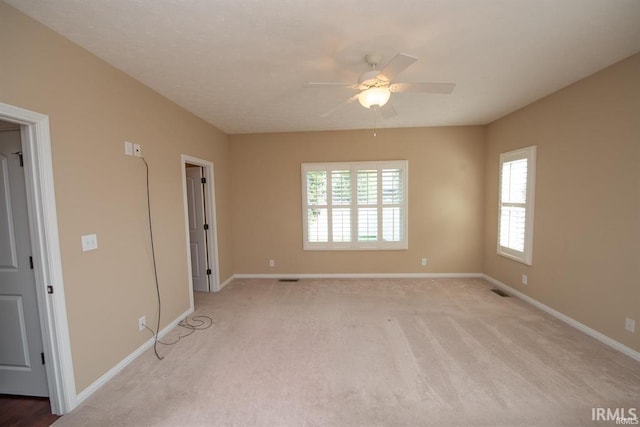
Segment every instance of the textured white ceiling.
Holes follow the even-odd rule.
[[[399,115],[378,122],[378,127],[401,127],[485,124],[622,59],[640,51],[640,0],[627,0],[335,0],[9,0],[5,1],[230,134],[237,133],[371,128],[373,114],[355,102],[327,117],[320,116],[354,93],[345,88],[319,89],[302,87],[308,81],[354,81],[368,68],[362,57],[372,51],[382,53],[384,63],[399,52],[419,57],[419,61],[400,75],[402,81],[456,82],[457,86],[452,95],[394,93],[391,99]]]

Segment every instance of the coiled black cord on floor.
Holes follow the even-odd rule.
[[[190,318],[186,318],[179,322],[177,325],[189,330],[186,334],[180,335],[172,342],[165,342],[157,338],[157,334],[150,328],[143,324],[143,326],[153,334],[155,338],[155,342],[163,345],[170,346],[176,344],[183,338],[185,338],[193,334],[195,331],[208,329],[212,327],[214,322],[210,316],[204,315],[197,315]],[[194,324],[190,323],[192,322],[197,322]]]

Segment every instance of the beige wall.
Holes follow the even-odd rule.
[[[231,146],[234,232],[233,237],[234,272],[239,274],[274,273],[450,273],[481,272],[484,200],[484,127],[479,127],[395,129],[379,130],[376,138],[371,130],[240,135],[230,136]],[[409,163],[409,251],[302,251],[301,183],[300,165],[304,162],[375,160],[394,160],[407,159]],[[429,258],[426,268],[419,265],[422,257]],[[268,259],[276,260],[276,268],[268,268]]]
[[[152,212],[156,242],[159,280],[163,301],[162,325],[173,320],[189,307],[186,248],[181,180],[180,154],[184,153],[215,162],[221,276],[223,280],[232,274],[229,205],[229,153],[226,135],[80,48],[0,1],[0,101],[48,115],[50,119],[54,174],[66,299],[77,392],[81,391],[114,366],[149,338],[149,334],[137,330],[137,319],[144,314],[151,323],[156,315],[155,289],[153,284],[147,220],[144,165],[140,159],[124,156],[123,140],[142,144],[143,153],[150,165]],[[81,253],[80,236],[97,232],[99,249],[93,252]]]
[[[547,305],[640,352],[640,53],[520,110],[491,124],[488,128],[486,191],[487,198],[484,272],[529,295]],[[530,145],[538,145],[533,265],[529,267],[496,255],[498,153]],[[636,319],[637,327],[635,335],[624,331],[625,316]],[[521,285],[521,274],[528,274],[528,286]]]

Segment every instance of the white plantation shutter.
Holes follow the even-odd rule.
[[[378,169],[359,169],[357,172],[357,201],[358,205],[357,209],[358,213],[358,234],[357,238],[358,242],[374,242],[378,240]]]
[[[500,246],[508,248],[520,252],[524,252],[526,211],[524,207],[506,206],[503,204],[502,210],[500,218],[501,223],[500,232]]]
[[[408,161],[385,161],[377,162],[302,164],[303,198],[304,214],[303,218],[304,240],[304,250],[327,250],[342,249],[350,250],[373,249],[407,249],[407,201],[406,194]]]
[[[310,224],[308,231],[308,240],[311,242],[328,242],[328,217],[326,208],[315,208],[308,210],[308,220]]]
[[[333,242],[351,242],[351,202],[352,198],[351,191],[351,171],[346,168],[341,170],[331,170],[331,186],[332,214],[332,238]]]
[[[351,209],[347,208],[334,208],[332,211],[332,226],[333,230],[332,234],[334,242],[351,242]]]
[[[382,169],[382,194],[382,237],[384,241],[400,241],[403,235],[402,228],[402,219],[404,200],[404,191],[402,169]]]
[[[498,241],[498,254],[505,256],[530,265],[532,260],[533,217],[535,173],[536,147],[534,146],[501,154],[500,159],[500,173]]]
[[[310,242],[328,242],[328,229],[327,182],[327,172],[322,170],[315,170],[306,175],[306,183],[307,205],[304,212],[307,216],[307,240]]]

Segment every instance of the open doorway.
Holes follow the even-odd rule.
[[[9,161],[21,161],[22,175],[24,182],[23,192],[26,199],[26,217],[28,224],[25,237],[30,245],[29,252],[28,271],[34,282],[35,304],[40,329],[41,351],[35,353],[36,359],[34,362],[30,349],[21,347],[21,352],[4,356],[17,357],[21,353],[26,365],[34,366],[45,361],[46,392],[49,397],[52,412],[60,415],[73,409],[77,404],[67,320],[57,222],[55,194],[53,184],[53,168],[49,132],[49,122],[47,116],[0,102],[0,120],[18,126],[20,130],[19,150],[8,152],[6,174],[10,174]],[[27,319],[20,320],[25,302],[24,296],[19,296],[22,301],[19,305],[16,298],[5,299],[6,308],[13,310],[13,319],[18,322],[13,338],[26,342],[29,338],[22,331],[21,322],[26,327]],[[7,270],[11,269],[14,248],[10,245],[5,248],[9,263]],[[16,248],[15,257],[20,258]],[[4,201],[13,201],[7,196]],[[3,315],[10,313],[3,309]],[[29,362],[25,361],[29,352]],[[9,209],[5,206],[5,214]],[[8,224],[5,231],[9,232]]]
[[[208,161],[185,155],[182,156],[184,204],[185,204],[185,224],[187,244],[189,279],[191,290],[191,299],[194,291],[213,292],[219,290],[219,275],[217,249],[217,232],[215,212],[215,192],[213,163]]]
[[[27,198],[24,168],[24,155],[22,150],[20,126],[12,123],[0,121],[0,394],[40,397],[48,397],[48,389],[39,308],[37,297],[30,228],[28,217]]]

